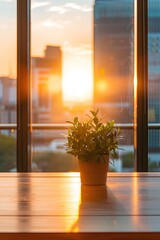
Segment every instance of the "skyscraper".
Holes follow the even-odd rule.
[[[134,45],[133,47],[134,39],[134,29],[133,25],[134,21],[134,0],[95,0],[94,11],[94,97],[95,105],[105,109],[106,115],[121,123],[132,122],[133,118],[133,72],[134,68],[133,63]],[[160,0],[148,0],[148,119],[149,123],[160,123]],[[149,130],[149,159],[155,162],[159,162],[160,142],[160,129],[153,130]]]
[[[99,107],[104,109],[104,107],[108,117],[114,119],[118,122],[124,123],[125,122],[132,122],[133,118],[133,40],[133,17],[134,15],[133,0],[96,0],[94,7],[94,99],[95,105]]]
[[[32,57],[32,106],[33,122],[42,122],[46,123],[51,122],[61,122],[62,120],[62,63],[62,55],[61,50],[59,46],[46,46],[45,53],[44,57]]]
[[[152,123],[160,123],[160,1],[158,0],[149,0],[148,3],[148,14],[149,18],[148,23],[148,80],[149,78],[148,85],[148,95],[149,99],[148,103],[149,107],[149,122]],[[159,152],[160,148],[160,130],[149,130],[149,147],[150,153],[152,153]],[[150,159],[152,159],[152,161],[156,161],[156,159],[155,155],[150,155]]]

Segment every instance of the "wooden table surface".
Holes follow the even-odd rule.
[[[122,240],[143,239],[147,240],[160,239],[160,173],[111,173],[109,174],[106,186],[88,187],[90,186],[81,186],[79,178],[79,173],[70,173],[66,174],[62,173],[0,173],[0,240],[13,239],[19,240],[20,239],[42,239],[46,240],[51,239],[61,240],[83,239],[92,240],[111,239]]]

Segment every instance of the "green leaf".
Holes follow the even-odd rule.
[[[71,121],[67,121],[67,122],[72,124],[73,125],[68,131],[68,135],[66,147],[66,151],[71,154],[75,156],[82,156],[89,161],[90,157],[96,161],[100,161],[102,155],[109,154],[114,158],[117,157],[118,142],[121,136],[121,133],[119,128],[115,128],[114,125],[114,120],[103,124],[101,120],[102,120],[98,115],[99,111],[98,109],[95,111],[90,110],[91,115],[86,115],[89,119],[85,121],[79,121],[77,116],[74,118],[73,122]]]
[[[96,125],[98,124],[98,118],[96,116],[93,120]]]
[[[74,120],[74,124],[77,124],[78,122],[78,117],[75,117]]]
[[[91,110],[90,111],[93,116],[96,116],[96,112]]]
[[[74,123],[70,121],[66,121],[66,123],[74,124]]]

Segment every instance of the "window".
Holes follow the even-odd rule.
[[[116,123],[123,124],[126,126],[123,130],[124,139],[121,144],[124,151],[119,151],[119,159],[115,161],[115,166],[114,171],[133,171],[134,169],[133,129],[127,129],[127,125],[132,125],[134,117],[133,105],[133,100],[134,90],[133,86],[134,76],[134,13],[134,0],[116,0],[114,1],[95,1],[94,10],[94,103],[95,107],[100,109],[106,114],[106,120],[110,120],[114,119]]]
[[[94,0],[72,1],[65,0],[59,1],[51,1],[41,5],[32,0],[31,3],[31,16],[32,20],[31,33],[31,38],[32,50],[31,54],[32,64],[32,124],[35,126],[41,126],[39,129],[33,127],[32,136],[32,170],[37,171],[78,171],[77,161],[71,156],[65,153],[65,149],[64,144],[65,140],[64,135],[67,131],[60,126],[65,125],[65,121],[73,119],[73,115],[84,113],[86,109],[90,109],[93,105],[93,55],[93,8]],[[43,129],[42,124],[49,127]],[[59,123],[59,129],[56,128]]]
[[[49,104],[48,88],[48,85],[46,84],[39,84],[38,88],[39,90],[39,109],[43,109],[41,110],[44,111],[48,110]]]
[[[127,129],[123,129],[124,138],[123,147],[125,151],[120,152],[120,158],[115,161],[115,167],[111,171],[133,171],[133,128],[127,127],[133,124],[133,83],[134,61],[133,57],[134,47],[134,13],[133,0],[128,1],[124,0],[119,3],[119,1],[75,1],[72,3],[66,0],[60,2],[51,2],[44,5],[36,5],[34,1],[31,1],[32,33],[31,37],[32,41],[32,121],[39,124],[58,123],[65,123],[65,120],[71,120],[75,114],[80,115],[93,107],[98,108],[106,115],[106,120],[114,119],[118,124],[126,124]],[[32,135],[32,161],[34,170],[58,171],[60,169],[64,171],[68,169],[77,171],[77,164],[72,164],[77,161],[72,157],[65,154],[64,143],[64,129],[55,130],[35,129]],[[37,100],[40,99],[41,107],[47,101],[50,108],[47,112],[41,108],[37,113]],[[49,91],[47,95],[47,87],[43,81],[44,77],[48,80]],[[112,89],[114,85],[114,94],[112,94]],[[48,160],[42,164],[44,158]],[[121,88],[118,86],[121,81]],[[93,67],[94,69],[94,79],[93,76]],[[39,85],[39,91],[36,90]],[[116,9],[120,9],[119,13]]]
[[[0,29],[1,33],[0,38],[0,171],[16,171],[16,156],[17,158],[16,149],[16,144],[17,132],[15,127],[17,119],[16,104],[17,77],[16,70],[16,65],[17,61],[16,58],[17,42],[16,33],[17,29],[16,24],[17,23],[16,16],[16,0],[11,1],[0,1]]]
[[[124,150],[119,152],[119,159],[115,161],[115,167],[110,171],[147,171],[145,170],[159,171],[159,150],[160,146],[159,113],[159,83],[160,79],[159,68],[160,61],[159,56],[159,18],[159,0],[150,1],[144,0],[109,0],[43,1],[27,0],[23,1],[17,0],[0,4],[12,6],[17,4],[17,41],[18,50],[14,46],[15,55],[18,51],[18,72],[12,76],[0,74],[0,109],[1,113],[0,120],[0,133],[6,132],[10,140],[12,134],[15,141],[15,133],[17,128],[17,151],[14,150],[17,155],[18,163],[17,167],[18,171],[77,171],[78,167],[75,159],[65,153],[64,145],[66,128],[65,121],[70,120],[76,115],[82,116],[91,108],[99,108],[102,114],[105,114],[104,120],[114,119],[123,131],[124,139],[120,144]],[[135,71],[137,67],[137,96],[133,88],[136,84]],[[8,84],[5,91],[4,82]],[[4,100],[8,93],[8,100]],[[148,113],[144,107],[148,106]],[[11,171],[14,167],[5,170]],[[2,22],[8,22],[2,18]],[[31,39],[29,28],[31,27]],[[3,142],[2,133],[0,137]],[[148,20],[148,29],[146,30]],[[146,14],[148,9],[148,17]],[[5,125],[6,121],[9,125]]]

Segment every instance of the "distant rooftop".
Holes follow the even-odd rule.
[[[45,53],[45,58],[52,59],[57,59],[58,57],[58,60],[61,56],[61,50],[60,46],[46,46]]]

